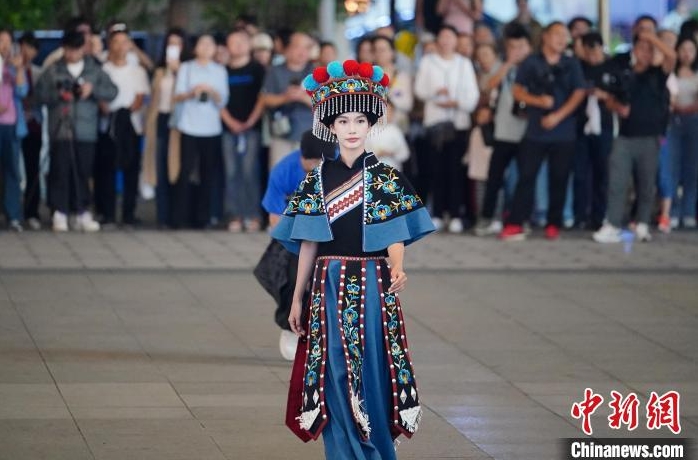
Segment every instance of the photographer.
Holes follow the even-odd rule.
[[[637,213],[636,237],[641,241],[650,241],[649,225],[655,193],[654,192],[657,169],[660,137],[664,134],[668,122],[670,100],[666,86],[666,82],[676,63],[676,52],[660,40],[653,31],[643,31],[633,37],[633,59],[629,62],[628,67],[620,67],[620,71],[628,69],[632,71],[628,84],[627,101],[620,100],[616,97],[609,97],[608,107],[620,116],[620,129],[618,138],[615,140],[609,163],[609,182],[608,205],[605,222],[602,228],[593,235],[594,240],[601,243],[612,243],[622,241],[620,229],[626,204],[627,190],[634,173],[636,177]],[[665,55],[661,66],[652,66],[655,47]]]
[[[528,125],[518,158],[519,178],[512,204],[511,214],[500,236],[504,240],[519,240],[526,239],[522,224],[531,216],[533,204],[536,177],[544,159],[548,158],[549,170],[549,193],[550,201],[545,232],[546,239],[559,239],[559,230],[562,224],[562,215],[568,180],[574,154],[576,134],[576,109],[585,97],[584,82],[580,65],[576,58],[564,56],[569,36],[566,26],[559,22],[553,22],[544,29],[541,52],[529,56],[520,66],[513,89],[514,98],[520,105],[525,103]]]
[[[84,34],[69,30],[64,35],[62,43],[64,52],[63,57],[46,69],[37,82],[35,90],[37,104],[45,104],[48,108],[50,151],[50,167],[48,184],[50,205],[53,210],[53,231],[68,231],[67,213],[73,209],[78,213],[77,224],[79,229],[85,231],[95,231],[100,229],[89,211],[90,201],[89,181],[91,177],[97,137],[98,103],[111,101],[117,96],[117,88],[93,59],[85,59]]]
[[[227,72],[224,67],[213,61],[216,45],[212,35],[201,35],[197,41],[194,52],[195,59],[182,64],[176,78],[174,102],[179,106],[174,110],[179,113],[176,117],[176,127],[181,133],[181,166],[179,175],[173,191],[174,202],[178,205],[172,209],[173,228],[191,225],[200,228],[208,226],[210,222],[210,214],[214,165],[221,162],[221,143],[222,126],[220,111],[228,102],[229,89]]]

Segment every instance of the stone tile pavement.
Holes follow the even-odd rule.
[[[322,458],[322,444],[297,441],[282,424],[290,364],[280,359],[270,300],[249,273],[268,240],[264,235],[144,231],[93,235],[37,233],[0,234],[0,460],[162,459],[191,460]],[[574,232],[555,244],[536,238],[524,243],[503,244],[494,240],[436,235],[408,249],[408,290],[402,295],[410,341],[426,412],[418,435],[398,446],[400,459],[559,459],[558,439],[581,436],[580,422],[570,417],[570,408],[588,386],[609,401],[611,390],[639,395],[643,407],[651,391],[680,390],[682,437],[698,438],[698,256],[698,235],[679,233],[631,248],[627,254],[622,246],[598,246]],[[605,420],[611,411],[605,403],[591,419],[597,436],[671,436],[667,429],[611,432]]]

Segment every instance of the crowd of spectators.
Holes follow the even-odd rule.
[[[301,31],[281,30],[271,35],[260,30],[252,17],[238,20],[227,34],[203,34],[193,38],[177,27],[165,34],[160,55],[154,62],[132,40],[126,24],[113,20],[101,35],[85,20],[77,17],[66,26],[60,48],[37,64],[38,40],[28,31],[17,40],[10,30],[0,29],[2,80],[0,87],[0,159],[6,220],[11,230],[50,228],[57,232],[141,227],[137,203],[154,197],[158,229],[219,228],[234,232],[258,232],[276,221],[288,190],[279,183],[297,180],[319,160],[318,145],[304,136],[312,124],[311,103],[300,82],[316,66],[351,57],[381,66],[390,77],[388,123],[382,135],[371,139],[370,147],[381,160],[405,172],[429,205],[437,229],[454,233],[473,232],[477,236],[495,235],[504,240],[523,240],[538,226],[548,240],[558,239],[565,227],[591,231],[594,241],[619,243],[627,226],[639,240],[650,241],[653,226],[666,234],[676,228],[695,228],[698,180],[698,110],[697,21],[689,19],[677,30],[658,30],[656,19],[642,15],[633,23],[630,52],[611,55],[591,20],[583,17],[541,25],[528,8],[527,0],[516,0],[517,16],[509,23],[499,24],[484,13],[481,0],[417,1],[417,34],[385,27],[358,40],[352,56],[338,56],[338,47]],[[40,215],[42,196],[51,215],[48,221]],[[42,162],[41,150],[48,150],[48,168]]]

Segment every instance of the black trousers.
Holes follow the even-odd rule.
[[[56,141],[51,143],[50,150],[50,166],[48,182],[50,205],[52,209],[66,214],[72,211],[80,213],[89,209],[91,198],[89,180],[92,175],[95,152],[95,144],[91,142]]]
[[[40,154],[42,146],[42,136],[41,131],[36,132],[31,130],[28,134],[22,141],[22,150],[25,168],[26,184],[24,195],[24,215],[25,219],[34,218],[39,218],[38,212],[40,201]]]
[[[508,224],[519,225],[530,218],[532,212],[535,192],[536,177],[544,159],[548,158],[549,178],[549,205],[547,223],[558,227],[562,226],[564,202],[566,197],[567,185],[575,151],[575,142],[540,142],[525,140],[521,145],[521,150],[517,159],[519,175]]]
[[[510,164],[516,157],[520,148],[520,143],[515,143],[499,141],[495,141],[489,167],[486,188],[482,207],[481,216],[486,219],[492,219],[497,205],[497,201],[499,193],[503,186],[506,171]]]
[[[181,163],[179,177],[171,192],[173,200],[171,204],[172,222],[174,228],[190,227],[199,228],[205,227],[209,224],[210,218],[212,189],[215,185],[213,178],[216,158],[221,156],[221,136],[202,137],[192,136],[182,133],[181,138]]]
[[[128,224],[134,223],[138,185],[141,162],[139,143],[139,138],[132,125],[130,118],[130,111],[126,109],[121,109],[112,115],[109,133],[100,136],[99,151],[95,163],[95,201],[97,213],[101,215],[106,222],[114,222],[116,218],[116,170],[121,170],[123,174],[122,222]]]
[[[589,135],[579,136],[577,140],[577,148],[573,164],[574,205],[575,221],[579,223],[584,222],[589,223],[595,228],[602,225],[606,212],[608,192],[609,159],[613,143],[613,134],[612,129],[606,129],[599,135]]]
[[[462,218],[464,214],[467,176],[462,160],[468,145],[470,134],[469,130],[456,131],[455,139],[445,144],[442,149],[432,149],[432,167],[431,182],[433,209],[433,216],[441,219],[447,210],[451,218]]]

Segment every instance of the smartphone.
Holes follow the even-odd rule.
[[[180,57],[181,50],[179,46],[175,45],[168,45],[166,48],[166,60],[169,61],[179,61]]]

